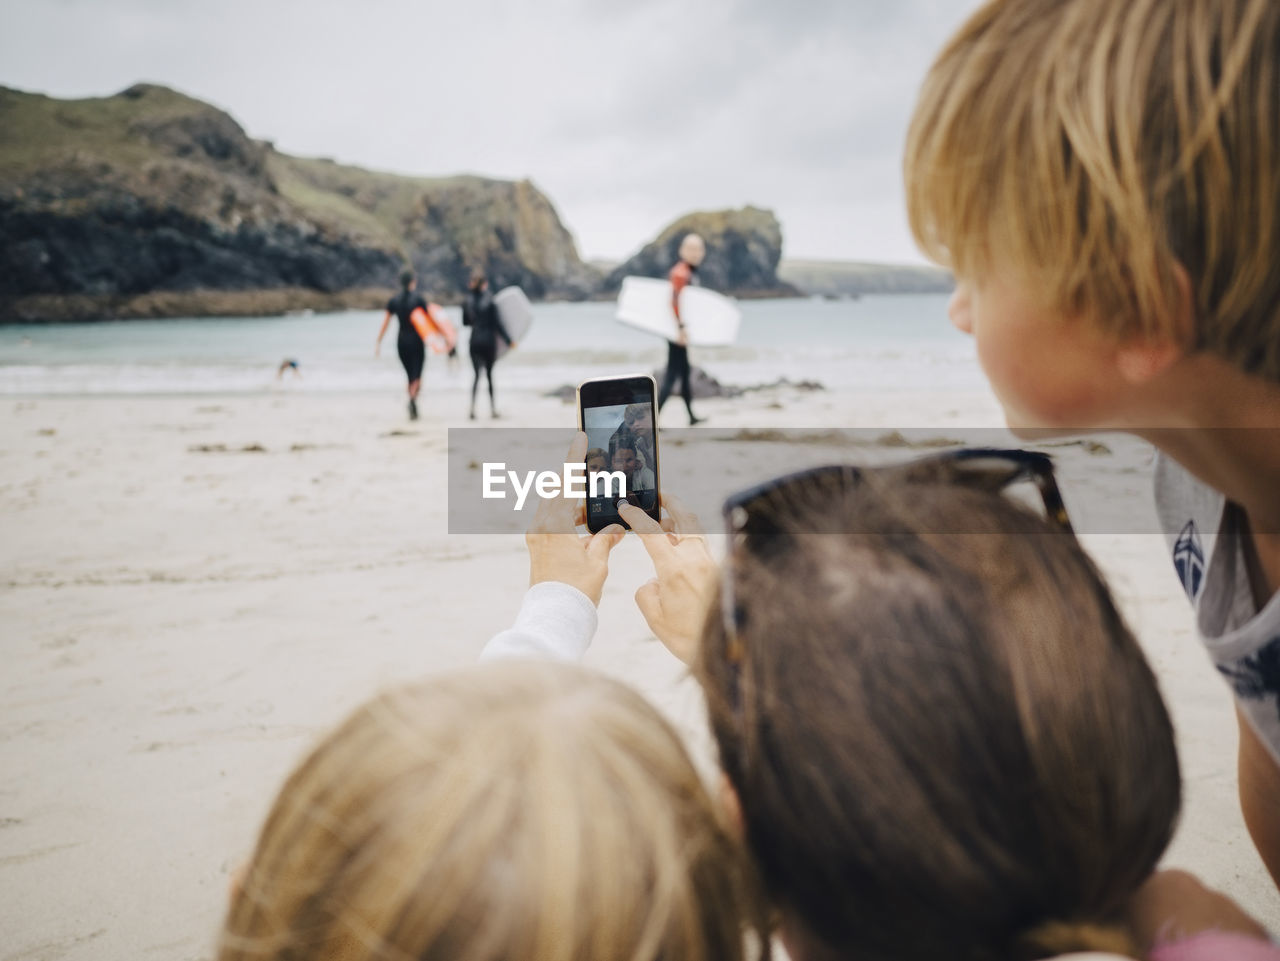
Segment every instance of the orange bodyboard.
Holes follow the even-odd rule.
[[[449,353],[456,347],[457,339],[457,331],[440,305],[431,302],[428,306],[425,325],[427,332],[423,338],[435,353]]]

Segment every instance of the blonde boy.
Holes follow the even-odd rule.
[[[1197,612],[1199,631],[1217,668],[1233,687],[1240,721],[1239,793],[1248,828],[1273,877],[1280,881],[1280,4],[1272,0],[996,0],[979,10],[941,52],[924,85],[907,141],[905,168],[909,212],[915,237],[930,255],[954,269],[958,284],[949,312],[955,325],[974,335],[982,364],[1013,428],[1122,429],[1151,440],[1163,451],[1155,485],[1160,516],[1170,536],[1174,565]]]

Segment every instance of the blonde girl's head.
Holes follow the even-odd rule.
[[[403,961],[407,959],[580,961],[607,959],[736,959],[742,956],[744,890],[739,855],[675,733],[637,693],[618,683],[565,664],[514,662],[488,665],[391,691],[368,702],[319,745],[286,782],[267,819],[245,880],[233,900],[220,945],[219,961]]]

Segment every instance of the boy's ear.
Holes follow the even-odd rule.
[[[1134,386],[1144,384],[1163,372],[1187,354],[1187,345],[1194,343],[1194,304],[1189,275],[1181,264],[1175,263],[1173,270],[1177,291],[1172,328],[1169,332],[1156,335],[1141,335],[1120,344],[1116,351],[1115,364],[1122,377]]]
[[[1185,355],[1185,351],[1182,346],[1169,339],[1144,336],[1126,341],[1117,347],[1115,357],[1116,368],[1127,382],[1135,386],[1145,384],[1166,370]]]

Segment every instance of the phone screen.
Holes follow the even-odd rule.
[[[623,499],[644,510],[655,520],[659,519],[659,469],[655,409],[656,384],[648,374],[631,376],[590,380],[579,386],[579,426],[588,436],[586,517],[588,530],[594,533],[615,522],[627,526],[617,513],[617,503]]]

